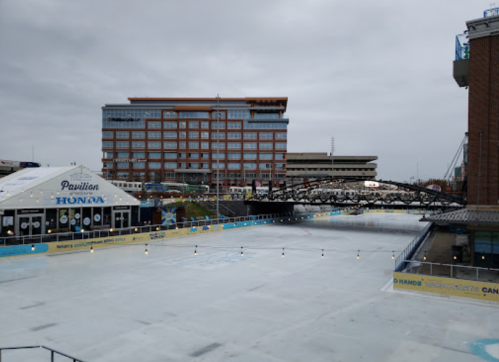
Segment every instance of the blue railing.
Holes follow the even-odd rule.
[[[464,34],[460,34],[456,35],[456,43],[455,56],[455,60],[459,60],[468,59],[469,57],[469,44],[467,41],[466,35]]]
[[[489,17],[495,16],[499,15],[499,8],[498,7],[494,8],[488,9],[484,11],[484,18]]]

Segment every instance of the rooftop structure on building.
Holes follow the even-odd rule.
[[[192,184],[205,184],[216,187],[218,169],[220,186],[236,186],[249,184],[254,180],[267,184],[272,181],[277,186],[284,181],[286,169],[287,131],[289,120],[285,115],[288,97],[208,98],[159,98],[137,97],[129,98],[130,104],[106,104],[102,109],[102,130],[103,172],[106,178],[133,181],[168,182],[182,182]]]

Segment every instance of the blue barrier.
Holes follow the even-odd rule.
[[[48,244],[32,244],[36,247],[32,251],[32,245],[20,245],[4,247],[0,248],[0,257],[4,257],[24,255],[43,253],[48,251]]]

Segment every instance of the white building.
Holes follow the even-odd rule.
[[[82,227],[86,230],[109,228],[119,229],[137,225],[139,221],[139,211],[140,201],[115,186],[82,166],[70,167],[28,168],[0,179],[0,235],[7,236],[13,234],[20,236],[25,236],[58,232],[79,231]]]

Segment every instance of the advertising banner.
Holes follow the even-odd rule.
[[[174,225],[176,224],[176,212],[177,208],[175,207],[163,207],[161,213],[161,222],[163,226]]]

